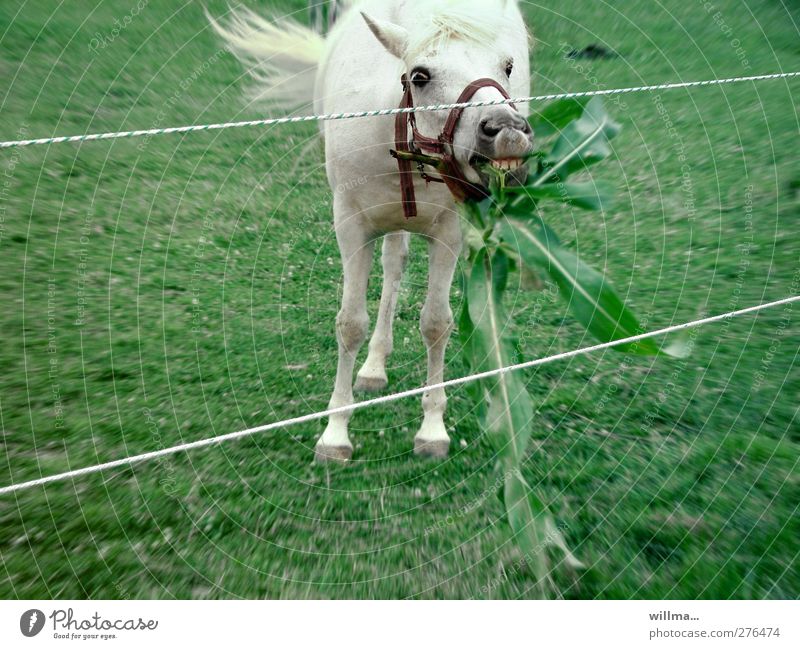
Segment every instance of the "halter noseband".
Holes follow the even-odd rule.
[[[395,120],[395,141],[396,151],[391,152],[397,160],[400,177],[401,198],[405,217],[411,218],[417,215],[412,160],[401,157],[398,153],[415,154],[414,149],[440,155],[442,160],[438,166],[441,178],[432,177],[424,172],[422,161],[417,165],[423,177],[427,182],[441,182],[446,185],[455,199],[460,202],[470,198],[479,200],[488,197],[488,192],[485,187],[471,182],[464,175],[455,157],[454,144],[455,132],[465,107],[456,107],[451,110],[442,132],[437,138],[429,138],[418,132],[414,113],[398,113]],[[505,89],[495,80],[488,78],[482,78],[468,84],[455,103],[460,104],[470,101],[477,91],[485,87],[496,88],[506,100],[510,98]],[[410,82],[405,74],[401,78],[404,92],[400,108],[413,108],[413,101]],[[412,137],[409,141],[409,124],[411,128]]]

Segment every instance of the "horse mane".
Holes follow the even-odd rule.
[[[409,56],[417,56],[427,51],[436,50],[450,40],[458,40],[487,45],[493,43],[511,28],[519,26],[511,18],[507,10],[516,0],[424,0],[425,13],[419,14],[422,22],[410,29]]]
[[[256,82],[251,88],[250,99],[263,100],[285,109],[301,107],[310,108],[314,95],[314,86],[318,68],[324,66],[329,52],[338,35],[336,29],[326,38],[291,18],[264,18],[243,7],[230,10],[226,20],[219,22],[205,11],[212,27],[224,40],[227,48],[240,60]],[[395,6],[396,20],[410,32],[409,56],[416,56],[433,51],[453,40],[461,40],[490,46],[505,34],[521,27],[509,9],[515,8],[518,0],[383,0]],[[370,4],[375,0],[335,0],[350,18],[361,20],[356,11]]]
[[[460,40],[481,44],[491,44],[507,30],[520,25],[509,15],[508,9],[517,5],[518,0],[385,0],[397,5],[396,13],[400,15],[389,18],[392,22],[396,22],[408,30],[410,35],[409,55],[416,56],[430,50],[435,50],[451,40]],[[347,11],[354,10],[368,9],[374,0],[337,0]],[[398,20],[399,16],[410,16],[416,21],[414,25],[404,24],[402,20]]]

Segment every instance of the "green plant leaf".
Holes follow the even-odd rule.
[[[505,190],[516,197],[511,201],[512,206],[522,206],[525,211],[534,215],[537,201],[544,199],[560,201],[583,209],[601,211],[609,210],[613,207],[614,187],[606,181],[586,181],[588,182],[562,183],[547,183],[540,185],[532,185],[509,187]]]
[[[533,414],[532,400],[520,375],[513,372],[505,373],[480,380],[484,388],[484,398],[488,403],[483,421],[483,427],[499,458],[504,474],[503,500],[511,528],[525,557],[532,565],[541,594],[545,595],[549,574],[547,548],[550,544],[563,550],[566,561],[576,567],[581,565],[571,553],[543,503],[522,477],[519,467],[524,459],[531,434]],[[480,370],[495,369],[510,365],[513,354],[505,329],[505,324],[500,305],[504,281],[496,279],[496,274],[506,272],[507,257],[499,249],[492,258],[483,249],[475,259],[469,279],[467,292],[469,323],[474,328],[472,340],[480,360]]]
[[[511,262],[505,252],[501,249],[497,249],[492,257],[491,267],[492,279],[492,284],[496,301],[498,305],[502,303],[502,297],[507,286],[509,273],[511,269]]]
[[[546,593],[546,583],[550,573],[547,547],[555,547],[561,550],[564,555],[564,561],[572,568],[582,568],[583,564],[571,552],[561,531],[555,523],[545,504],[525,480],[518,468],[507,472],[504,487],[503,501],[506,507],[508,521],[526,561],[532,566],[537,578],[537,583],[541,596]]]
[[[536,137],[546,137],[558,132],[582,115],[589,98],[572,98],[553,101],[538,111],[533,111],[528,120],[534,130]]]
[[[601,99],[556,101],[529,118],[539,136],[560,132],[549,154],[538,151],[530,157],[536,159],[537,173],[524,187],[507,187],[501,177],[490,185],[491,197],[479,203],[468,201],[462,212],[469,226],[464,229],[469,252],[469,270],[462,275],[463,301],[459,330],[465,358],[474,372],[504,368],[518,360],[502,307],[509,271],[542,269],[552,278],[580,323],[601,341],[614,341],[643,332],[640,323],[600,274],[561,246],[555,235],[542,223],[537,208],[539,200],[556,200],[588,210],[610,210],[614,189],[606,182],[565,182],[569,175],[612,155],[609,141],[620,129],[606,113]],[[532,432],[533,404],[523,378],[514,371],[481,379],[470,387],[481,408],[481,426],[495,449],[504,480],[499,494],[516,542],[535,573],[539,593],[545,597],[551,585],[548,547],[559,548],[566,564],[576,568],[582,566],[569,549],[565,539],[543,501],[527,483],[520,470]],[[662,350],[650,339],[617,348],[639,354],[669,353],[688,346],[676,344]]]
[[[612,120],[606,111],[601,97],[596,97],[588,102],[580,118],[569,123],[556,141],[551,151],[544,159],[545,169],[531,184],[540,185],[550,181],[555,177],[565,179],[574,172],[581,171],[611,155],[610,140],[618,134],[620,126]]]
[[[470,370],[476,370],[478,366],[478,351],[476,337],[479,335],[469,315],[468,285],[469,281],[469,271],[463,271],[460,273],[462,300],[461,309],[458,326],[458,334],[462,347],[462,354]],[[471,383],[466,386],[470,387]]]
[[[479,335],[469,317],[468,301],[464,290],[462,307],[459,319],[458,333],[462,348],[461,353],[466,366],[472,371],[477,371],[479,360],[479,350],[483,347],[478,342],[477,336]],[[483,386],[478,382],[470,382],[465,385],[465,389],[469,398],[476,404],[475,413],[480,421],[484,420],[486,412],[486,402],[483,391]]]
[[[530,437],[533,411],[530,397],[520,376],[515,373],[508,372],[482,380],[488,403],[484,424],[485,430],[506,469],[520,462]],[[469,278],[467,294],[470,321],[474,327],[472,354],[477,357],[477,365],[483,371],[501,368],[512,364],[513,353],[505,332],[507,326],[499,302],[501,295],[493,273],[494,265],[484,250],[480,252],[475,261]]]
[[[471,252],[475,253],[485,247],[485,243],[482,234],[478,228],[468,221],[464,220],[462,224],[463,241]]]
[[[541,223],[536,225],[509,218],[501,224],[503,236],[506,243],[519,248],[520,256],[524,263],[541,268],[548,273],[555,282],[577,320],[594,336],[603,343],[643,333],[642,327],[633,312],[625,306],[607,280],[599,273],[583,262],[572,252],[562,247],[554,233]],[[613,348],[619,351],[647,355],[662,353],[659,347],[652,339],[646,339]]]
[[[475,354],[473,348],[474,342],[473,338],[474,334],[474,326],[469,317],[467,298],[465,297],[463,301],[458,324],[458,334],[462,349],[462,355],[468,368],[471,370],[475,369]]]
[[[505,505],[508,521],[524,559],[531,567],[537,579],[537,591],[540,597],[545,597],[548,589],[546,581],[549,575],[549,564],[547,552],[545,521],[546,511],[543,504],[538,498],[532,497],[532,491],[517,468],[505,474],[503,501]]]

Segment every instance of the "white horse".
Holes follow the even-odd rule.
[[[406,74],[415,106],[455,102],[467,85],[481,77],[496,81],[511,97],[529,95],[529,38],[516,0],[359,0],[347,3],[347,9],[326,39],[290,20],[269,21],[239,9],[225,27],[211,21],[236,55],[248,64],[259,81],[259,95],[276,103],[312,106],[316,113],[334,113],[398,107],[404,94],[400,76]],[[330,408],[353,404],[353,364],[370,328],[365,298],[376,238],[384,236],[382,258],[384,279],[376,326],[369,343],[367,359],[357,374],[355,390],[378,391],[387,387],[386,361],[392,350],[392,323],[411,233],[422,235],[429,243],[429,290],[421,314],[421,333],[427,349],[427,385],[443,381],[445,349],[454,323],[448,297],[461,247],[461,230],[453,196],[444,184],[426,182],[421,173],[413,172],[417,215],[407,219],[403,210],[398,162],[388,154],[395,145],[395,119],[386,117],[323,122],[327,175],[334,194],[334,226],[342,258],[344,278],[342,302],[336,321],[339,358]],[[484,166],[487,162],[522,177],[525,171],[520,159],[532,149],[532,134],[525,118],[525,107],[497,106],[466,109],[457,125],[450,151],[462,175],[472,183],[485,184]],[[444,421],[446,398],[443,388],[424,393],[422,400],[424,416],[413,446],[417,454],[443,458],[448,453],[449,440]],[[332,416],[316,446],[317,460],[350,460],[353,448],[348,435],[349,412]],[[415,115],[417,132],[435,139],[443,130],[448,112],[422,112]],[[501,99],[499,89],[486,85],[471,97],[475,101]],[[417,148],[410,128],[409,148]]]

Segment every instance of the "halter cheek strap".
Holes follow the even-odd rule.
[[[400,178],[401,199],[405,217],[411,218],[417,215],[413,182],[413,169],[411,160],[403,159],[397,156],[397,161]],[[404,152],[410,152],[408,132],[409,123],[414,113],[408,115],[400,113],[395,117],[395,146],[397,151]],[[402,76],[402,81],[405,91],[399,108],[405,109],[414,106],[406,74]]]
[[[456,107],[451,110],[442,132],[438,138],[429,138],[418,132],[414,113],[399,113],[395,120],[395,145],[398,152],[413,153],[412,147],[442,156],[440,171],[441,178],[433,178],[422,172],[425,180],[445,183],[455,199],[460,202],[469,198],[482,199],[488,196],[488,190],[483,186],[470,182],[463,173],[455,157],[454,145],[455,133],[465,107]],[[397,160],[400,177],[401,198],[405,217],[410,218],[417,216],[412,161],[395,156]],[[491,87],[497,89],[505,99],[509,99],[509,95],[503,87],[493,79],[481,78],[468,84],[455,103],[461,104],[468,102],[480,88]],[[410,84],[406,75],[402,75],[402,81],[404,92],[400,108],[405,109],[414,107]],[[412,137],[408,138],[410,125]]]

